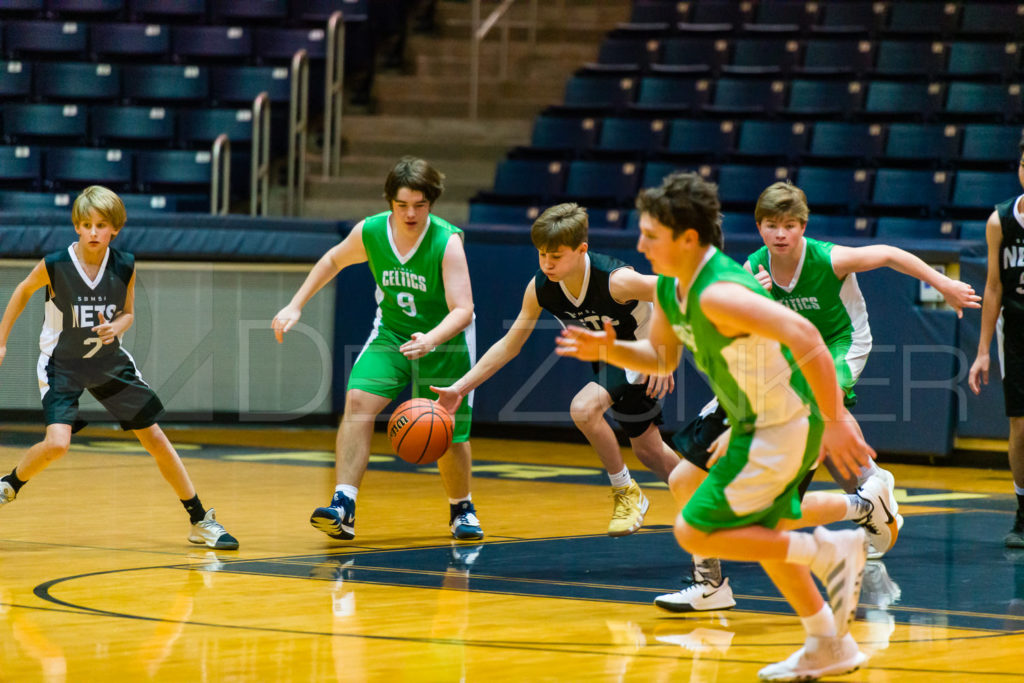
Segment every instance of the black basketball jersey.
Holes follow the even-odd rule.
[[[62,360],[104,358],[119,352],[120,338],[107,345],[102,344],[91,328],[99,324],[100,312],[108,323],[124,310],[129,283],[134,272],[135,260],[132,254],[108,247],[95,279],[90,281],[72,246],[67,249],[49,254],[43,258],[50,282],[46,295],[44,324],[40,339],[40,348],[44,354]]]
[[[563,326],[574,325],[600,331],[605,321],[610,321],[614,327],[617,339],[626,340],[636,340],[638,330],[644,330],[650,319],[652,311],[652,303],[635,300],[619,303],[612,296],[609,289],[609,279],[612,272],[617,269],[630,266],[621,260],[593,252],[588,252],[583,285],[578,298],[572,298],[564,283],[551,281],[539,270],[535,276],[535,286],[538,303],[557,318]]]
[[[1002,237],[999,254],[999,270],[1002,287],[1002,301],[1004,324],[1008,330],[1014,330],[1017,335],[1024,326],[1024,226],[1020,223],[1024,216],[1019,218],[1015,210],[1019,196],[996,205],[995,209],[1001,225]]]

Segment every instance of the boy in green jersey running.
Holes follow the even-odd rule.
[[[764,190],[756,203],[754,219],[765,245],[750,255],[744,265],[773,298],[808,319],[820,332],[834,360],[837,376],[848,409],[856,404],[855,386],[873,346],[866,305],[855,274],[888,267],[926,282],[942,294],[946,302],[961,316],[964,308],[978,308],[980,299],[971,286],[943,275],[909,252],[889,245],[877,244],[854,249],[805,237],[810,212],[804,191],[788,182],[776,182]],[[814,520],[820,524],[849,520],[865,526],[871,542],[869,559],[878,559],[894,545],[902,520],[893,491],[895,481],[890,473],[871,462],[854,477],[845,477],[826,457],[825,466],[848,494],[845,498],[825,495],[819,502],[825,506],[826,516]],[[654,603],[673,611],[698,611],[723,608],[733,597],[716,558],[694,557],[693,584],[676,593],[659,596]],[[712,413],[706,408],[703,416],[686,426],[673,440],[685,459],[675,476],[688,481],[687,490],[695,489],[710,466],[710,444],[727,430],[720,408]],[[812,470],[800,487],[804,494],[814,475]],[[816,498],[822,494],[807,493],[805,498]]]
[[[453,381],[471,368],[474,343],[472,295],[461,230],[429,212],[443,191],[443,176],[424,160],[404,156],[388,175],[384,194],[391,210],[366,218],[319,260],[289,304],[276,314],[272,326],[278,341],[299,321],[302,306],[317,292],[347,266],[367,262],[376,282],[378,309],[372,332],[349,374],[344,413],[336,441],[336,490],[330,506],[317,508],[309,519],[314,527],[335,539],[354,539],[354,516],[358,489],[368,464],[373,426],[377,415],[411,382],[413,397],[430,396],[429,386]],[[469,441],[471,405],[467,400],[456,413],[452,449],[437,462],[450,504],[450,531],[457,540],[472,540],[484,537],[470,494],[471,454]]]
[[[569,327],[558,340],[558,353],[591,361],[599,359],[650,374],[664,374],[678,367],[684,343],[709,381],[732,426],[725,452],[676,518],[675,535],[683,549],[703,556],[759,562],[801,619],[808,635],[804,646],[786,660],[763,668],[758,675],[765,680],[799,680],[855,670],[866,659],[848,631],[857,603],[868,543],[863,529],[831,531],[819,526],[811,533],[781,530],[781,523],[801,517],[798,486],[824,449],[843,473],[852,476],[874,456],[845,405],[829,350],[812,322],[773,300],[753,276],[711,244],[720,208],[716,186],[689,172],[667,175],[660,187],[644,190],[637,199],[641,235],[637,246],[658,274],[657,302],[649,338],[632,342],[617,340],[610,325],[602,333]],[[822,581],[830,598],[826,605],[813,582],[812,573]]]

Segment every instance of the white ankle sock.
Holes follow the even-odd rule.
[[[629,486],[631,481],[630,473],[627,466],[624,466],[621,472],[615,474],[609,473],[609,478],[613,488],[621,488]]]
[[[344,494],[347,497],[354,501],[356,500],[358,492],[358,487],[350,485],[338,484],[335,489],[335,492]]]
[[[453,499],[449,498],[450,505],[456,505],[464,501],[469,502],[471,501],[471,494],[468,494],[465,498]]]
[[[858,476],[857,483],[858,487],[864,483],[868,478],[878,472],[878,468],[876,465],[874,460],[870,460],[868,465],[861,468]]]
[[[810,565],[818,551],[818,547],[817,542],[812,534],[791,531],[787,533],[789,541],[785,562],[795,564]]]
[[[825,603],[821,609],[814,615],[807,617],[801,617],[801,621],[808,635],[814,637],[828,637],[837,635],[837,630],[833,613],[828,603]]]
[[[856,494],[845,494],[847,509],[842,521],[854,520],[861,519],[871,511],[870,503]]]

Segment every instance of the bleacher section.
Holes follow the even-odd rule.
[[[272,104],[272,151],[285,148],[290,84],[289,62],[298,49],[306,50],[311,66],[310,83],[322,84],[327,18],[340,9],[348,27],[366,23],[366,0],[55,0],[15,0],[0,3],[0,211],[34,210],[44,207],[66,208],[70,197],[87,184],[104,183],[121,193],[136,212],[209,211],[212,143],[222,132],[230,136],[234,196],[248,196],[253,98],[266,91]],[[311,88],[311,110],[322,107],[322,85]]]
[[[693,170],[719,183],[726,212],[751,212],[760,190],[776,179],[789,179],[806,189],[814,216],[842,218],[828,223],[842,230],[854,220],[868,237],[878,228],[955,240],[967,224],[983,219],[993,204],[1021,191],[1015,172],[1023,117],[1021,89],[1024,3],[913,0],[897,2],[770,0],[754,2],[634,0],[631,21],[610,32],[600,48],[598,63],[583,65],[566,84],[564,103],[547,109],[536,120],[531,146],[513,149],[499,166],[493,188],[474,197],[470,221],[508,220],[535,214],[553,202],[573,200],[618,219],[597,221],[608,228],[628,227],[635,188],[655,184],[670,170]]]

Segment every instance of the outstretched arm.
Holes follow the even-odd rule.
[[[987,258],[987,274],[981,318],[981,323],[977,355],[969,371],[968,384],[975,394],[980,394],[981,384],[988,384],[990,365],[990,346],[1002,304],[1002,293],[1003,289],[999,271],[1000,248],[1002,240],[1002,228],[997,213],[993,211],[988,220],[986,226]]]
[[[884,266],[926,282],[942,294],[947,304],[957,312],[958,317],[962,317],[964,308],[981,308],[981,299],[970,285],[950,278],[932,268],[916,256],[899,248],[888,245],[872,245],[856,248],[837,246],[832,249],[832,260],[833,268],[837,276],[842,278],[850,273],[870,271]]]
[[[288,305],[281,309],[272,321],[272,328],[279,343],[283,342],[283,335],[297,323],[301,316],[301,310],[308,301],[343,269],[353,264],[365,262],[367,257],[362,240],[362,223],[358,223],[343,240],[325,253],[314,266]]]
[[[431,352],[438,346],[448,341],[472,323],[474,307],[468,267],[461,235],[452,235],[448,241],[442,263],[442,274],[449,313],[432,329],[424,333],[420,332],[413,333],[410,340],[401,346],[400,350],[407,358],[414,359],[419,358]]]
[[[35,292],[39,289],[50,284],[44,261],[40,261],[23,281],[17,285],[0,320],[0,363],[2,363],[6,354],[7,341],[14,324],[21,314]]]
[[[623,267],[612,271],[609,277],[609,291],[615,301],[622,303],[633,300],[652,302],[656,299],[657,276],[651,275],[644,275],[637,272],[632,267]]]
[[[524,293],[521,310],[510,328],[502,338],[495,342],[468,372],[449,387],[431,387],[439,396],[439,403],[453,414],[465,396],[492,376],[519,354],[523,345],[531,334],[542,311],[536,296],[534,281],[531,280]]]
[[[782,305],[757,294],[741,285],[725,281],[708,286],[700,297],[701,310],[723,335],[730,337],[752,334],[777,341],[789,348],[810,386],[825,423],[822,444],[840,470],[851,476],[856,474],[860,465],[866,465],[875,453],[864,441],[854,419],[844,406],[842,393],[837,380],[832,357],[820,334],[810,321]]]
[[[655,304],[649,337],[635,341],[617,341],[612,324],[606,321],[603,332],[594,332],[580,327],[572,326],[563,331],[556,341],[556,353],[586,361],[603,361],[621,367],[652,375],[670,375],[678,365],[683,347],[673,330],[660,306]]]

